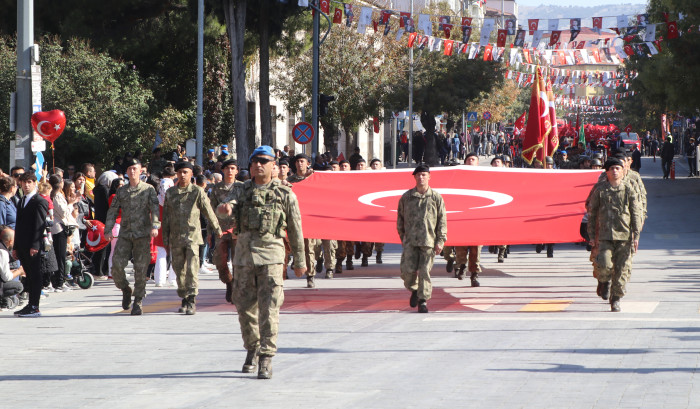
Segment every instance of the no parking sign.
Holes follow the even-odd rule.
[[[295,141],[300,144],[307,144],[313,140],[314,136],[314,130],[310,123],[304,122],[298,122],[293,128],[292,132],[292,136]]]

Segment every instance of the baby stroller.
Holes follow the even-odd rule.
[[[85,249],[80,249],[74,253],[79,257],[74,258],[71,270],[71,274],[73,277],[73,282],[83,289],[88,289],[93,285],[94,281],[93,273],[94,271],[94,266],[89,256],[85,254]]]

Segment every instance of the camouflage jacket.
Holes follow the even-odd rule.
[[[222,231],[230,231],[235,228],[234,217],[224,216],[216,213],[216,209],[220,204],[229,202],[233,198],[235,187],[244,185],[243,183],[238,181],[228,184],[222,181],[214,185],[212,189],[209,197],[212,209],[215,211],[220,226]],[[215,233],[210,229],[209,230],[209,234]]]
[[[290,188],[283,185],[276,178],[269,183],[258,187],[253,180],[248,180],[242,185],[236,186],[234,199],[228,202],[234,209],[237,239],[233,265],[246,266],[256,266],[278,264],[284,264],[285,248],[283,238],[287,235],[294,257],[293,268],[301,268],[306,267],[301,219],[297,198]]]
[[[637,194],[642,207],[643,215],[642,223],[647,219],[647,193],[640,175],[636,171],[628,170],[623,179],[623,182],[629,185]],[[595,188],[607,182],[607,176],[605,171],[603,171],[599,178]],[[587,206],[590,199],[590,194],[586,204]]]
[[[221,231],[217,219],[204,190],[193,184],[183,188],[176,185],[170,188],[166,192],[163,208],[163,223],[162,234],[164,246],[175,245],[200,245],[204,244],[201,231],[200,214],[204,215],[209,223],[212,232],[218,235]]]
[[[298,176],[296,173],[287,177],[286,181],[293,184],[294,183],[300,182],[306,179],[309,176]]]
[[[156,191],[151,185],[140,181],[136,187],[132,187],[128,184],[119,188],[116,193],[106,216],[105,232],[111,232],[121,208],[121,218],[119,236],[125,238],[131,239],[148,237],[153,229],[157,229],[160,227],[159,216],[159,206]]]
[[[436,245],[443,246],[447,237],[447,221],[444,201],[439,193],[430,188],[425,194],[418,193],[416,187],[404,193],[399,201],[397,217],[397,229],[403,246],[435,247]]]
[[[588,205],[588,212],[589,216],[588,227],[589,237],[599,240],[629,240],[638,239],[641,231],[642,221],[642,212],[641,203],[637,194],[629,183],[622,183],[617,187],[612,186],[606,181],[596,186],[590,196],[590,201]]]

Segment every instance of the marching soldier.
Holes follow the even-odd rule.
[[[232,259],[235,248],[236,235],[232,232],[234,231],[233,219],[229,217],[222,217],[220,213],[216,213],[218,221],[223,234],[216,242],[214,249],[213,259],[219,273],[219,278],[226,286],[226,293],[225,297],[227,302],[232,303],[233,273],[229,270],[228,263],[229,259]],[[230,200],[236,185],[243,184],[235,180],[238,173],[238,166],[235,159],[228,159],[222,163],[221,169],[223,174],[223,180],[213,186],[210,196],[210,201],[212,209],[217,209],[220,204],[225,203]],[[210,236],[215,232],[209,231]]]
[[[304,239],[306,264],[308,268],[307,273],[307,288],[315,288],[314,275],[315,277],[316,248],[321,246],[320,240],[306,238]],[[309,169],[310,159],[307,155],[300,153],[295,158],[296,173],[287,178],[287,182],[293,184],[304,180],[310,175],[306,173]]]
[[[178,179],[177,184],[166,191],[163,209],[163,243],[172,258],[172,266],[176,274],[178,296],[182,298],[182,303],[179,312],[183,312],[187,315],[193,315],[196,311],[196,296],[198,292],[199,246],[203,244],[201,232],[200,213],[205,216],[213,233],[221,240],[222,234],[217,218],[203,189],[191,183],[193,171],[193,165],[189,162],[178,162],[175,166]]]
[[[505,258],[507,257],[507,245],[495,245],[497,246],[490,246],[493,247],[493,252],[498,254],[498,263],[503,263]],[[490,163],[491,167],[504,167],[505,165],[501,156],[494,156]]]
[[[126,277],[124,269],[131,258],[133,258],[134,276],[135,280],[133,293],[134,299],[131,315],[142,315],[142,301],[146,294],[146,274],[151,258],[150,246],[152,238],[157,236],[160,223],[158,219],[159,211],[159,205],[155,189],[149,184],[139,181],[142,167],[139,159],[129,159],[126,163],[129,183],[118,189],[107,213],[105,227],[105,239],[110,242],[113,238],[111,233],[121,210],[121,221],[118,241],[114,249],[113,262],[111,273],[117,288],[121,289],[123,295],[122,304],[123,309],[127,311],[131,306],[132,290]]]
[[[615,157],[605,161],[606,181],[596,186],[591,194],[587,210],[589,215],[588,230],[589,237],[597,239],[598,253],[596,259],[598,284],[597,293],[601,298],[610,300],[611,311],[620,312],[619,300],[626,294],[626,284],[629,280],[631,273],[632,254],[637,251],[642,224],[642,208],[639,197],[630,184],[624,182],[624,163]]]
[[[430,188],[429,184],[430,176],[429,166],[421,164],[415,168],[413,174],[416,181],[416,187],[405,192],[399,201],[397,216],[397,228],[403,248],[400,265],[401,274],[405,287],[412,293],[408,304],[414,308],[418,306],[418,313],[428,313],[427,301],[431,298],[432,288],[430,273],[435,255],[441,252],[447,237],[447,221],[444,201],[439,193]]]
[[[245,374],[253,372],[257,366],[259,379],[269,379],[272,375],[271,358],[276,354],[280,307],[284,301],[283,284],[283,265],[285,254],[283,237],[287,236],[294,255],[294,273],[299,278],[306,272],[300,211],[296,197],[290,188],[273,179],[271,174],[274,152],[270,146],[262,146],[255,149],[250,157],[252,178],[236,189],[235,198],[222,208],[223,213],[234,214],[237,237],[236,249],[233,262],[236,273],[234,277],[234,300],[238,313],[242,336],[247,354],[242,370]]]

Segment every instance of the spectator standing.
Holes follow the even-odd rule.
[[[20,182],[24,195],[18,209],[15,242],[15,251],[25,272],[29,296],[29,301],[26,307],[14,314],[20,317],[37,317],[41,316],[39,308],[42,284],[41,265],[41,253],[44,249],[43,241],[48,212],[48,202],[37,194],[37,184],[36,177],[32,172],[20,176]]]
[[[7,226],[13,229],[15,228],[17,213],[16,207],[12,200],[16,193],[17,187],[15,180],[7,175],[0,178],[0,225]]]
[[[632,163],[630,167],[637,172],[639,172],[641,168],[641,153],[636,144],[634,146],[634,150],[632,153]]]
[[[686,155],[688,163],[689,169],[689,173],[688,177],[696,176],[697,172],[697,166],[696,159],[697,155],[696,148],[697,146],[695,138],[690,137],[686,146]]]
[[[674,158],[675,154],[675,150],[674,146],[672,142],[672,138],[669,134],[661,149],[660,156],[662,161],[663,179],[668,179],[671,167],[671,164]]]

